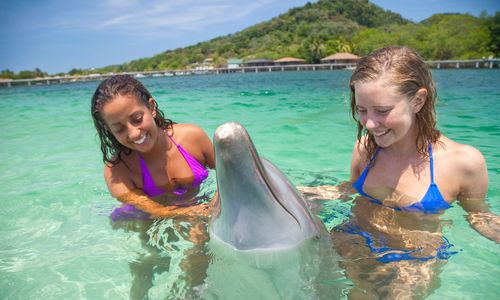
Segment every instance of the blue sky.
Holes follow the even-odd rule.
[[[109,65],[122,63],[144,57],[149,57],[167,50],[192,45],[219,36],[233,33],[286,12],[289,8],[303,6],[308,0],[99,0],[0,0],[0,70],[8,69],[16,72],[38,68],[48,73],[67,72],[73,68],[103,67]],[[444,12],[466,12],[477,16],[484,10],[491,15],[500,10],[500,0],[372,0],[372,2],[386,9],[399,13],[404,17],[414,21],[420,21],[435,13]]]

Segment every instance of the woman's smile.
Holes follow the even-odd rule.
[[[146,140],[147,135],[148,134],[144,133],[139,137],[139,139],[132,142],[136,144],[139,145],[143,144]]]

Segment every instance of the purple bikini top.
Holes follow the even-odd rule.
[[[202,165],[180,145],[175,142],[172,137],[166,134],[175,145],[186,161],[191,169],[194,177],[191,187],[198,187],[208,176],[208,172],[203,165]],[[156,186],[152,177],[142,156],[140,154],[139,157],[143,183],[143,189],[144,193],[150,197],[153,197],[161,195],[165,193],[165,190],[161,188]],[[178,195],[182,195],[187,192],[190,187],[180,186],[173,189],[173,194]]]

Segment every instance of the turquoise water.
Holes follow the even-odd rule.
[[[0,156],[0,191],[2,207],[0,211],[0,299],[127,299],[131,290],[148,289],[152,299],[170,298],[181,290],[184,280],[182,258],[193,245],[179,237],[188,225],[181,223],[174,233],[171,221],[157,221],[150,224],[127,224],[120,226],[111,226],[107,214],[118,203],[109,196],[102,178],[102,163],[98,143],[89,114],[90,98],[98,82],[60,85],[0,89]],[[167,116],[178,122],[199,124],[211,137],[218,125],[228,121],[237,121],[246,126],[260,154],[272,161],[285,172],[296,185],[335,184],[349,179],[349,163],[356,132],[348,110],[348,81],[351,71],[319,71],[154,78],[143,80]],[[488,201],[493,212],[500,214],[500,156],[498,145],[500,138],[500,70],[433,70],[440,100],[438,107],[438,126],[445,134],[455,140],[473,145],[483,152],[488,165],[489,177]],[[456,205],[442,216],[452,224],[444,229],[447,237],[460,251],[447,262],[439,276],[441,286],[428,298],[495,299],[500,286],[500,247],[477,234],[464,219],[464,211]],[[216,189],[213,170],[203,192],[210,194]],[[136,278],[151,275],[156,270],[152,286]],[[207,249],[195,249],[195,255],[202,253]],[[160,237],[155,241],[148,237],[155,234]]]

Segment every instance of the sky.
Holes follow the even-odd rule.
[[[39,69],[50,74],[69,71],[74,68],[82,69],[102,67],[151,56],[170,50],[196,44],[217,37],[240,31],[257,23],[269,20],[295,7],[300,7],[306,4],[308,0],[99,0],[0,0],[0,70],[8,69],[15,72]],[[405,18],[418,22],[427,18],[436,13],[454,12],[467,13],[477,16],[484,10],[490,15],[500,10],[500,0],[370,0],[383,8],[400,14]]]

